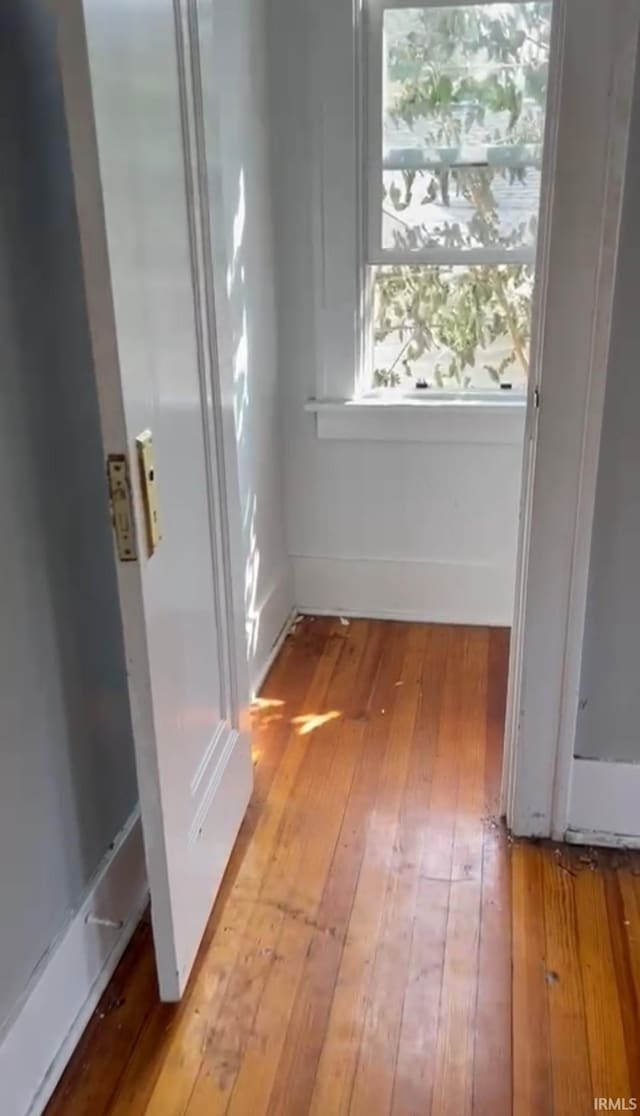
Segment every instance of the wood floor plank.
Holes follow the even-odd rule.
[[[587,1032],[584,1017],[584,996],[579,956],[578,927],[573,870],[546,848],[542,857],[543,885],[544,889],[546,950],[544,961],[537,976],[538,981],[544,983],[548,1006],[550,1049],[552,1057],[552,1081],[554,1108],[557,1113],[585,1112],[592,1108],[592,1090]]]
[[[486,711],[485,800],[485,816],[488,821],[497,822],[501,812],[501,791],[505,720],[510,641],[509,628],[488,629],[487,698]],[[489,827],[489,832],[493,832],[495,827]]]
[[[453,695],[453,678],[457,671],[461,649],[460,633],[444,627],[435,631],[432,656],[425,657],[421,726],[425,743],[433,753],[428,811],[426,818],[408,976],[399,1041],[392,1107],[393,1116],[420,1116],[431,1111],[442,975],[446,939],[459,767],[457,748],[443,744],[443,726],[450,726]]]
[[[628,867],[624,867],[607,872],[604,882],[605,888],[609,928],[616,976],[616,989],[620,1007],[629,1075],[629,1094],[640,1102],[640,951],[634,943],[640,944],[640,901],[636,902],[633,887],[634,878]]]
[[[590,1101],[594,1097],[628,1098],[631,1094],[630,1079],[620,999],[612,948],[605,888],[605,870],[600,872],[588,870],[577,871],[573,878],[578,926],[579,961],[582,981],[591,1078]]]
[[[178,1005],[160,1003],[156,996],[146,1024],[125,1065],[112,1100],[106,1111],[109,1116],[140,1116],[144,1112],[162,1070],[173,1036],[191,1011],[196,1013],[200,1010],[184,1001]]]
[[[242,828],[243,847],[249,845],[264,803],[289,741],[292,719],[304,712],[310,687],[328,641],[337,632],[334,622],[327,618],[320,618],[312,624],[298,625],[290,632],[269,671],[252,709],[252,753],[254,764],[254,790]]]
[[[519,842],[512,847],[512,929],[513,951],[512,1026],[513,1071],[513,1116],[548,1116],[554,1112],[551,1070],[551,1051],[547,1000],[545,919],[544,908],[543,855],[537,846]]]
[[[415,713],[410,727],[410,751],[405,792],[400,807],[399,822],[393,843],[391,870],[387,880],[379,935],[372,961],[371,980],[349,1110],[352,1116],[374,1116],[390,1112],[396,1072],[397,1055],[410,957],[424,835],[424,819],[428,806],[428,773],[430,765],[423,741],[418,734],[418,716],[422,700],[423,669],[427,632],[423,629],[413,634],[406,666],[413,674],[402,671],[402,699],[412,695]]]
[[[459,669],[466,683],[459,689],[459,704],[456,722],[457,745],[460,752],[460,769],[451,876],[451,886],[440,1004],[432,1109],[439,1116],[466,1116],[471,1113],[473,1101],[473,1075],[483,850],[484,834],[482,816],[485,798],[484,785],[488,643],[486,629],[466,630]]]
[[[310,1113],[320,1116],[330,1112],[335,1116],[348,1112],[361,1041],[365,1009],[370,986],[372,952],[378,939],[383,912],[385,891],[393,857],[393,847],[407,774],[418,695],[412,651],[408,648],[394,707],[381,713],[389,719],[388,737],[393,746],[387,745],[380,778],[375,808],[371,814],[366,846],[339,972],[323,1050],[311,1102]]]
[[[478,1116],[512,1116],[511,991],[511,880],[507,834],[499,819],[501,774],[509,646],[509,633],[504,628],[489,632],[484,822],[480,942],[478,965],[478,992],[475,1029],[473,1111]]]

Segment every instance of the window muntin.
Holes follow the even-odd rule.
[[[368,173],[368,285],[371,292],[368,351],[372,356],[368,378],[372,386],[412,387],[419,380],[432,387],[460,389],[525,388],[528,362],[529,327],[540,191],[551,15],[551,4],[538,0],[510,3],[475,3],[453,6],[406,7],[381,0],[369,0]]]

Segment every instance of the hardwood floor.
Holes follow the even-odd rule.
[[[266,682],[255,712],[256,789],[184,1000],[176,1007],[158,1003],[149,926],[140,926],[47,1111],[48,1116],[347,1116],[508,1116],[574,1116],[594,1111],[593,1096],[640,1099],[640,869],[637,859],[510,842],[497,820],[508,647],[507,631],[374,622],[306,619],[288,639]]]

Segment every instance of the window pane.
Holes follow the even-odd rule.
[[[533,270],[527,265],[384,267],[373,269],[373,387],[398,387],[404,389],[419,386],[457,390],[480,389],[523,388],[527,379]]]
[[[435,8],[385,9],[383,28],[383,188],[382,247],[412,250],[432,246],[458,248],[491,247],[502,249],[535,244],[548,65],[551,4],[535,2],[504,3]]]
[[[540,185],[540,171],[534,167],[508,173],[484,168],[463,168],[437,172],[384,172],[382,247],[386,249],[400,249],[409,252],[428,247],[463,249],[498,246],[501,250],[525,246],[535,247]]]

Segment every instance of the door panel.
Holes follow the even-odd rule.
[[[162,998],[173,1000],[181,995],[251,792],[252,774],[248,735],[243,729],[248,698],[242,620],[231,575],[233,550],[239,551],[237,465],[224,414],[212,297],[216,287],[204,215],[209,213],[204,153],[198,143],[188,23],[179,4],[166,0],[64,0],[58,14],[60,52],[105,452],[128,455],[137,530],[138,561],[117,564],[158,969]],[[162,538],[151,558],[147,552],[134,439],[148,428],[152,433]]]

